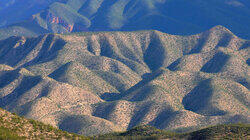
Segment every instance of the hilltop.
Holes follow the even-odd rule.
[[[14,35],[35,36],[47,33],[60,33],[94,31],[123,31],[146,30],[158,30],[166,33],[178,35],[189,35],[199,33],[209,29],[217,25],[221,25],[227,27],[238,36],[242,38],[250,38],[250,0],[194,0],[190,1],[184,0],[38,0],[12,0],[11,3],[8,1],[0,1],[0,26],[3,26],[0,30],[0,38],[6,38]]]
[[[88,32],[69,34],[49,34],[31,38],[23,37],[11,37],[0,42],[0,107],[26,117],[41,121],[67,131],[85,135],[91,135],[102,134],[117,131],[124,131],[138,125],[151,125],[163,130],[179,132],[185,132],[198,129],[210,125],[233,123],[249,123],[249,47],[250,41],[241,39],[222,26],[217,26],[207,31],[196,35],[186,36],[171,35],[157,31],[119,32],[98,32],[94,33]]]

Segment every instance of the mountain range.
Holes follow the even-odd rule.
[[[196,34],[207,30],[217,25],[221,25],[227,28],[241,38],[250,39],[250,0],[194,0],[190,1],[186,0],[38,0],[1,0],[0,5],[0,39],[4,39],[14,35],[20,36],[36,36],[47,33],[63,33],[89,31],[124,31],[147,30],[156,30],[170,34],[181,35],[187,35]]]
[[[155,30],[127,32],[86,32],[66,34],[48,34],[35,37],[20,37],[14,36],[0,41],[0,107],[25,117],[35,119],[54,126],[66,131],[86,135],[93,135],[126,130],[139,125],[150,125],[160,129],[178,132],[185,132],[202,128],[209,125],[233,123],[249,123],[249,74],[249,51],[250,41],[239,38],[226,28],[222,26],[217,26],[199,34],[187,36],[172,35]]]
[[[249,136],[248,131],[249,127],[250,75],[249,67],[250,63],[250,0],[124,0],[0,0],[0,107],[5,110],[0,109],[0,139],[8,135],[12,139],[26,138],[35,139],[75,139],[129,138],[140,137],[175,138],[191,139],[195,137],[206,138],[214,136],[213,138],[235,137],[239,136],[244,138]],[[241,125],[224,125],[231,123],[244,123]],[[201,129],[209,126],[215,126],[205,129]],[[8,112],[16,113],[19,117]]]

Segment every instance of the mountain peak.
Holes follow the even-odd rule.
[[[229,29],[221,25],[216,25],[218,26],[215,26],[210,29],[209,30],[209,31],[214,32],[219,32],[217,31],[230,34],[234,35]]]

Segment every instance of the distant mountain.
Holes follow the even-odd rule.
[[[32,120],[29,120],[6,111],[2,109],[0,109],[0,139],[3,140],[12,140],[39,139],[73,139],[73,138],[81,140],[88,140],[88,138],[83,136],[80,136],[75,134],[71,134],[67,132],[57,129],[49,125],[46,125],[40,122]]]
[[[32,38],[22,37],[11,37],[0,42],[0,107],[12,112],[55,126],[67,131],[87,135],[93,135],[126,130],[138,125],[148,124],[164,130],[172,130],[176,132],[184,132],[210,125],[242,122],[249,123],[249,81],[249,51],[250,41],[241,39],[222,26],[217,26],[200,34],[189,36],[179,36],[171,35],[157,31],[119,32],[98,32],[94,33],[88,32],[61,35],[57,34],[50,34]]]
[[[3,26],[10,25],[14,23],[20,22],[31,19],[32,15],[38,13],[47,8],[48,8],[48,6],[54,2],[59,2],[63,0],[1,0],[0,3],[0,27]]]
[[[30,0],[23,2],[23,0],[2,1],[0,5],[5,5],[0,10],[0,25],[5,26],[0,29],[0,38],[6,38],[10,36],[17,35],[33,36],[48,33],[61,33],[85,31],[123,31],[146,30],[157,30],[171,34],[184,35],[196,34],[209,29],[216,25],[221,25],[226,27],[241,38],[246,38],[250,39],[250,0],[194,0],[190,1],[186,0],[49,0]]]

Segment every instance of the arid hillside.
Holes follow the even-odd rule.
[[[46,125],[40,122],[32,120],[29,120],[6,111],[2,109],[0,109],[0,139],[3,140],[14,140],[37,139],[48,139],[46,140],[53,139],[73,139],[84,140],[88,140],[89,138],[82,136],[77,135],[75,134],[71,134],[67,132],[60,130],[57,129],[49,125]]]
[[[162,33],[158,31],[119,32],[76,33],[67,35],[53,34],[43,35],[35,38],[13,37],[0,41],[0,107],[26,117],[41,121],[67,131],[87,135],[101,134],[116,131],[123,131],[138,125],[148,124],[160,129],[182,132],[198,129],[205,126],[218,124],[237,123],[249,123],[249,103],[250,99],[249,84],[250,80],[249,61],[249,52],[250,41],[241,39],[234,35],[227,29],[221,26],[217,26],[207,31],[196,35],[186,36],[178,36]]]
[[[112,140],[122,139],[125,140],[140,140],[149,139],[153,140],[164,139],[181,139],[185,140],[197,138],[202,139],[248,139],[250,135],[249,134],[250,125],[241,124],[219,125],[210,127],[202,129],[197,131],[186,133],[179,133],[169,132],[162,130],[156,129],[155,127],[143,125],[134,127],[127,131],[117,133],[110,133],[103,135],[98,135],[91,137],[86,137],[75,134],[68,133],[68,132],[57,129],[49,125],[46,125],[40,122],[23,118],[2,109],[0,109],[0,140],[23,140],[27,139],[31,140],[44,139],[48,140],[53,139],[67,140],[65,139],[74,140],[105,140],[103,139]]]

